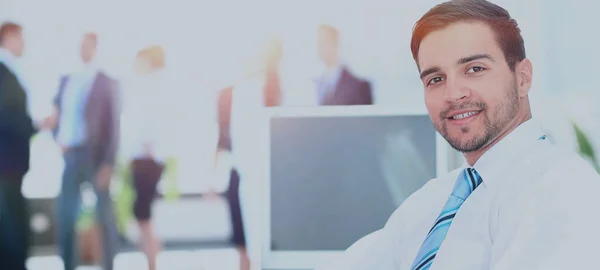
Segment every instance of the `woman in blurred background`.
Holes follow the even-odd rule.
[[[227,87],[219,90],[217,118],[219,129],[219,137],[218,139],[215,160],[215,168],[219,177],[228,177],[228,188],[224,195],[228,202],[232,228],[232,234],[231,241],[235,246],[240,257],[240,270],[250,270],[250,264],[246,248],[246,241],[240,203],[239,194],[240,176],[238,171],[231,162],[231,157],[232,149],[231,144],[230,129],[232,97],[232,93],[233,87]],[[211,191],[212,195],[216,195],[216,192]]]
[[[256,187],[259,168],[250,162],[256,157],[256,153],[266,153],[267,149],[259,147],[261,139],[266,139],[265,126],[260,115],[263,108],[281,105],[281,85],[279,68],[282,54],[281,41],[277,38],[271,38],[263,49],[257,69],[251,71],[251,79],[237,86],[224,88],[219,91],[217,117],[218,115],[219,135],[215,159],[215,168],[228,168],[229,188],[225,194],[229,203],[232,227],[232,241],[240,255],[240,270],[250,270],[251,262],[258,265],[260,258],[260,245],[256,236],[258,231],[256,215],[260,209],[255,208],[260,199],[252,196],[252,192],[249,188]]]
[[[282,43],[278,37],[271,37],[263,48],[260,60],[250,79],[236,86],[231,89],[231,118],[229,134],[230,138],[233,168],[230,183],[237,183],[236,179],[239,178],[239,189],[230,187],[230,191],[234,191],[239,194],[240,215],[243,227],[244,242],[251,265],[260,265],[261,256],[260,221],[259,212],[264,211],[261,207],[262,198],[255,196],[260,193],[257,189],[265,178],[265,170],[257,160],[265,160],[268,152],[268,123],[263,113],[265,108],[280,106],[282,101],[281,74],[280,68],[282,57]]]
[[[126,104],[123,111],[127,122],[126,126],[130,140],[131,166],[133,185],[137,195],[133,211],[139,226],[141,234],[141,247],[147,257],[149,270],[155,270],[157,255],[160,250],[160,243],[153,231],[151,220],[151,206],[157,194],[157,185],[162,176],[166,157],[163,137],[166,129],[163,124],[166,116],[161,113],[168,106],[165,102],[167,89],[163,79],[165,60],[164,49],[159,46],[152,46],[139,51],[134,61],[133,77],[127,91]]]

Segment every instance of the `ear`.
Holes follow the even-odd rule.
[[[520,97],[524,97],[527,96],[530,90],[532,83],[533,74],[531,61],[529,59],[525,58],[515,66],[515,76],[516,76],[518,92]]]

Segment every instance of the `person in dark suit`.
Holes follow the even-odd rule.
[[[27,203],[21,191],[24,175],[29,171],[30,145],[30,138],[40,129],[48,126],[49,120],[37,123],[33,121],[28,111],[28,96],[19,71],[16,67],[15,62],[24,52],[24,42],[21,26],[10,21],[0,26],[0,269],[11,269],[18,270],[25,269],[30,245],[29,220]]]
[[[318,105],[369,105],[373,104],[371,85],[368,81],[361,79],[354,75],[341,61],[339,54],[339,31],[330,25],[321,25],[318,30],[318,47],[319,55],[327,70],[316,80],[317,87],[318,101]]]
[[[97,198],[95,208],[96,220],[99,224],[102,241],[102,249],[104,269],[113,270],[113,260],[117,251],[118,235],[112,203],[109,192],[109,186],[119,144],[120,126],[120,107],[118,87],[118,83],[97,67],[94,61],[97,45],[97,35],[93,33],[86,33],[83,38],[81,49],[81,56],[85,67],[81,70],[61,78],[58,92],[54,100],[56,125],[54,131],[55,139],[63,151],[65,165],[60,193],[57,200],[58,227],[58,236],[61,256],[63,260],[65,270],[75,269],[78,257],[75,246],[76,240],[76,226],[81,198],[80,192],[81,184],[86,183],[92,187]]]

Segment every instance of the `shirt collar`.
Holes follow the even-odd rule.
[[[4,48],[0,48],[0,63],[2,63],[6,64],[9,69],[11,69],[11,71],[15,72],[15,64],[16,58],[11,52]]]
[[[343,67],[341,64],[339,64],[334,67],[330,69],[327,69],[324,74],[325,74],[326,77],[334,78],[339,77],[340,73],[341,74]]]
[[[14,56],[11,52],[4,48],[0,48],[0,63],[4,63],[7,68],[17,77],[17,79],[23,88],[27,91],[29,90],[28,84],[25,79],[23,71],[18,62],[18,57]]]
[[[342,73],[344,69],[344,65],[343,63],[339,63],[339,64],[331,68],[325,68],[319,76],[315,78],[315,81],[324,81],[322,80],[329,82],[337,82],[341,76]]]
[[[497,174],[506,168],[506,166],[510,161],[514,160],[515,156],[528,145],[532,145],[537,140],[541,138],[544,134],[539,124],[535,120],[531,119],[523,123],[498,142],[482,155],[473,167],[478,172],[482,179],[484,185],[489,186],[495,180]],[[464,166],[468,168],[468,164]]]
[[[98,71],[98,67],[95,61],[93,61],[85,65],[84,66],[82,71],[87,74],[91,74],[90,75],[94,74]]]
[[[88,63],[80,63],[74,70],[73,74],[76,74],[86,76],[90,76],[95,75],[98,71],[99,70],[98,65],[97,65],[95,60],[93,60]]]

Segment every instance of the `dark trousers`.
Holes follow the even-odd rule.
[[[108,190],[101,190],[96,187],[96,181],[95,176],[99,168],[89,155],[89,151],[85,148],[76,148],[65,152],[64,155],[65,166],[62,179],[62,184],[57,203],[58,240],[60,248],[60,254],[63,260],[65,270],[74,270],[78,264],[77,239],[76,225],[79,218],[81,203],[81,184],[86,182],[92,184],[97,199],[95,208],[96,220],[100,228],[103,259],[103,269],[112,270],[114,258],[116,256],[119,238],[115,220],[113,205]]]
[[[30,244],[29,215],[27,202],[22,193],[21,190],[23,176],[4,176],[0,175],[0,269],[21,270],[26,269],[26,262],[28,255]]]
[[[238,247],[244,247],[246,246],[244,230],[243,221],[241,211],[240,201],[239,197],[240,175],[236,169],[232,169],[230,173],[229,189],[227,190],[226,195],[227,199],[229,203],[230,213],[232,228],[232,243]]]

